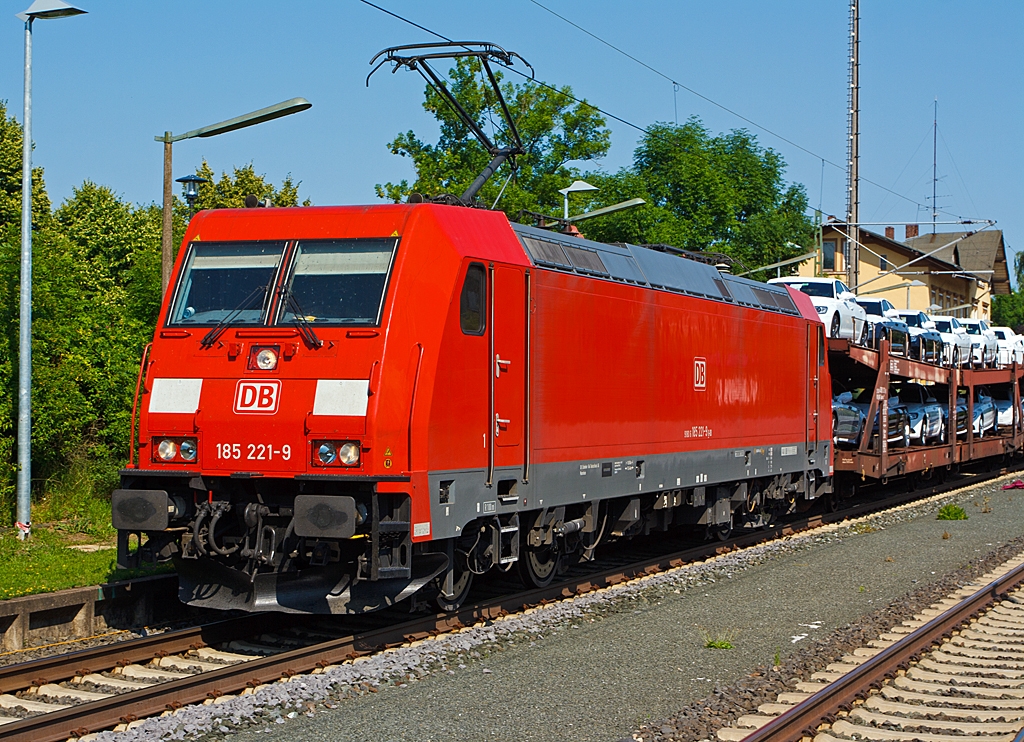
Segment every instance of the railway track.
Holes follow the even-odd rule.
[[[191,704],[217,702],[302,673],[318,672],[344,661],[563,598],[617,584],[739,548],[743,548],[841,520],[890,508],[919,498],[980,484],[1005,472],[975,475],[912,493],[905,492],[846,508],[842,512],[813,515],[756,532],[747,532],[723,543],[708,543],[664,553],[649,538],[617,553],[600,557],[595,563],[571,569],[562,581],[547,588],[509,594],[500,587],[481,585],[485,597],[453,614],[412,616],[397,610],[360,617],[345,617],[328,626],[324,617],[298,621],[282,614],[256,614],[11,666],[0,669],[0,739],[15,742],[59,742],[96,731],[126,725]]]
[[[798,685],[797,691],[780,694],[777,702],[760,706],[759,714],[740,717],[736,727],[718,731],[720,741],[791,742],[813,737],[814,742],[847,742],[851,740],[878,742],[966,742],[972,738],[992,742],[1011,742],[1024,726],[1024,587],[1024,553],[876,639]]]

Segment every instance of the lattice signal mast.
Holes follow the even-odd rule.
[[[855,293],[859,282],[859,172],[859,6],[860,0],[851,0],[850,5],[849,37],[848,142],[847,169],[848,177],[848,191],[846,220],[847,226],[847,271],[848,284]]]

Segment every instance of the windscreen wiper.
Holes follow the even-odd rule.
[[[265,296],[271,285],[267,285],[257,286],[240,304],[227,315],[220,320],[201,340],[201,347],[207,348],[213,345],[224,331],[233,323],[242,312],[249,307],[255,297],[261,293]]]
[[[324,343],[319,339],[300,306],[292,291],[288,289],[284,290],[286,305],[290,307],[293,313],[293,320],[306,343],[314,348],[320,348]]]

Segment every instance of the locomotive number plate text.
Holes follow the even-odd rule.
[[[275,459],[290,460],[292,453],[292,446],[285,444],[276,449],[272,444],[266,443],[255,444],[251,443],[246,444],[236,443],[216,443],[217,458],[228,460],[247,460],[270,461]]]

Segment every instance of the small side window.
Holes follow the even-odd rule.
[[[822,268],[826,271],[831,271],[835,270],[835,266],[836,240],[824,240],[822,246]]]
[[[463,333],[469,335],[484,335],[486,324],[485,320],[486,292],[486,274],[483,266],[479,264],[471,264],[467,271],[460,299],[460,322]]]

